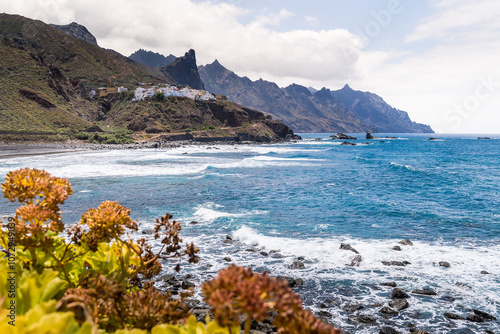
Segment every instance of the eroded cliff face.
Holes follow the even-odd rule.
[[[73,22],[67,25],[59,25],[51,24],[49,25],[73,37],[84,41],[93,45],[98,46],[96,38],[88,31],[86,27],[75,22]]]
[[[188,86],[194,89],[198,89],[202,90],[205,89],[203,82],[199,75],[197,66],[196,61],[195,51],[191,49],[182,57],[178,58],[170,64],[159,69],[164,77],[169,81],[177,85],[184,86]]]

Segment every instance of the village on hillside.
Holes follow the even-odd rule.
[[[166,97],[170,96],[181,97],[186,97],[195,100],[208,101],[218,99],[228,99],[224,96],[220,95],[214,95],[204,90],[192,89],[188,87],[179,88],[175,86],[161,83],[155,86],[151,86],[147,88],[148,84],[140,83],[140,87],[136,88],[134,92],[134,97],[132,101],[140,101],[146,98],[150,98],[158,93],[162,94]],[[113,94],[118,94],[124,91],[128,91],[128,89],[124,87],[100,87],[96,90],[91,90],[90,97],[92,98],[96,96],[103,97]]]

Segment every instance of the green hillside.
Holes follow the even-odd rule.
[[[246,138],[263,140],[283,138],[293,132],[283,124],[265,117],[262,113],[241,107],[229,101],[204,102],[183,98],[159,96],[137,102],[132,100],[134,90],[141,83],[157,83],[166,80],[151,75],[133,61],[113,51],[107,50],[73,37],[42,22],[15,15],[0,14],[0,140],[60,140],[71,138],[111,143],[131,141],[131,133],[136,138],[147,138],[164,133],[191,133],[202,136]],[[90,91],[99,87],[110,87],[113,92],[102,96],[91,97]],[[114,87],[127,87],[130,92],[114,93]],[[191,61],[196,69],[194,51]]]

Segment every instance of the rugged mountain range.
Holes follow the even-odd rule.
[[[207,90],[216,94],[226,95],[231,100],[246,106],[261,110],[284,122],[297,132],[364,132],[368,130],[372,132],[392,132],[396,133],[413,132],[433,132],[429,126],[413,122],[409,118],[407,113],[391,107],[381,98],[375,94],[356,91],[347,86],[337,92],[324,88],[319,91],[294,84],[284,88],[280,88],[274,83],[260,79],[255,82],[246,77],[241,77],[224,67],[216,60],[211,64],[204,66],[200,66],[198,70]]]
[[[360,132],[365,131],[366,125],[349,113],[346,108],[332,97],[328,90],[324,89],[313,94],[305,87],[294,84],[284,88],[280,88],[275,83],[263,80],[252,81],[246,77],[240,77],[224,67],[216,60],[211,64],[204,66],[200,66],[198,70],[207,90],[216,94],[226,95],[231,100],[246,106],[260,110],[272,115],[292,128],[302,132]]]
[[[204,102],[183,98],[161,96],[140,101],[132,101],[133,91],[141,83],[173,82],[166,79],[167,75],[176,81],[191,80],[189,73],[182,76],[182,66],[197,69],[194,51],[160,69],[166,76],[156,76],[146,71],[142,65],[111,50],[106,50],[86,41],[89,36],[70,30],[62,31],[40,21],[29,19],[18,15],[0,14],[0,139],[32,139],[36,136],[51,136],[60,139],[71,137],[85,137],[90,132],[134,131],[142,138],[178,133],[204,137],[216,136],[265,141],[293,136],[293,132],[287,126],[266,116],[262,113],[227,101]],[[90,91],[104,86],[106,94],[92,98]],[[115,87],[127,87],[129,92],[115,93]],[[194,86],[202,84],[200,79]],[[80,25],[77,30],[83,32]]]
[[[177,57],[171,54],[168,56],[161,55],[160,53],[156,53],[151,51],[147,51],[140,48],[139,50],[130,55],[129,58],[135,61],[143,64],[153,68],[160,68],[168,65],[175,61]]]
[[[434,133],[430,126],[411,121],[411,120],[406,112],[396,109],[387,104],[381,97],[375,94],[368,92],[355,91],[346,84],[342,89],[331,92],[332,96],[341,103],[353,114],[364,123],[370,125],[369,129],[373,132],[392,133],[402,132],[411,133]]]

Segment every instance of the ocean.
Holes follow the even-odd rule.
[[[304,284],[295,290],[303,296],[305,306],[315,312],[322,311],[331,322],[352,333],[378,333],[379,327],[386,325],[406,331],[412,326],[434,333],[500,333],[499,321],[481,323],[447,319],[443,313],[450,312],[466,317],[476,308],[500,319],[500,134],[489,140],[477,140],[478,135],[432,135],[440,140],[429,141],[429,135],[403,134],[376,134],[381,137],[394,136],[398,139],[356,140],[357,146],[340,145],[342,141],[332,141],[327,134],[302,134],[303,141],[266,145],[186,146],[167,150],[157,149],[90,151],[0,160],[0,178],[9,171],[24,167],[36,167],[70,180],[74,193],[62,208],[64,222],[75,223],[85,210],[105,200],[115,200],[133,210],[132,217],[141,223],[141,229],[151,229],[156,219],[168,212],[183,225],[184,241],[193,242],[201,249],[199,264],[182,266],[181,276],[189,274],[198,280],[211,278],[231,262],[280,275],[303,279]],[[391,317],[378,311],[390,301],[392,288],[379,284],[393,282],[410,294],[408,308]],[[16,206],[2,197],[0,215],[11,216]],[[357,254],[340,248],[341,243],[348,244],[358,252],[362,259],[358,266],[349,266]],[[436,291],[436,296],[421,296],[410,292],[424,287]],[[360,315],[372,317],[378,325],[358,324],[355,318]],[[303,257],[304,269],[288,268],[298,257]],[[361,304],[364,308],[355,312],[348,312],[346,305]],[[389,261],[408,262],[405,266],[386,265]],[[402,239],[410,239],[413,245],[400,245]],[[233,239],[233,244],[223,243],[227,235]]]

